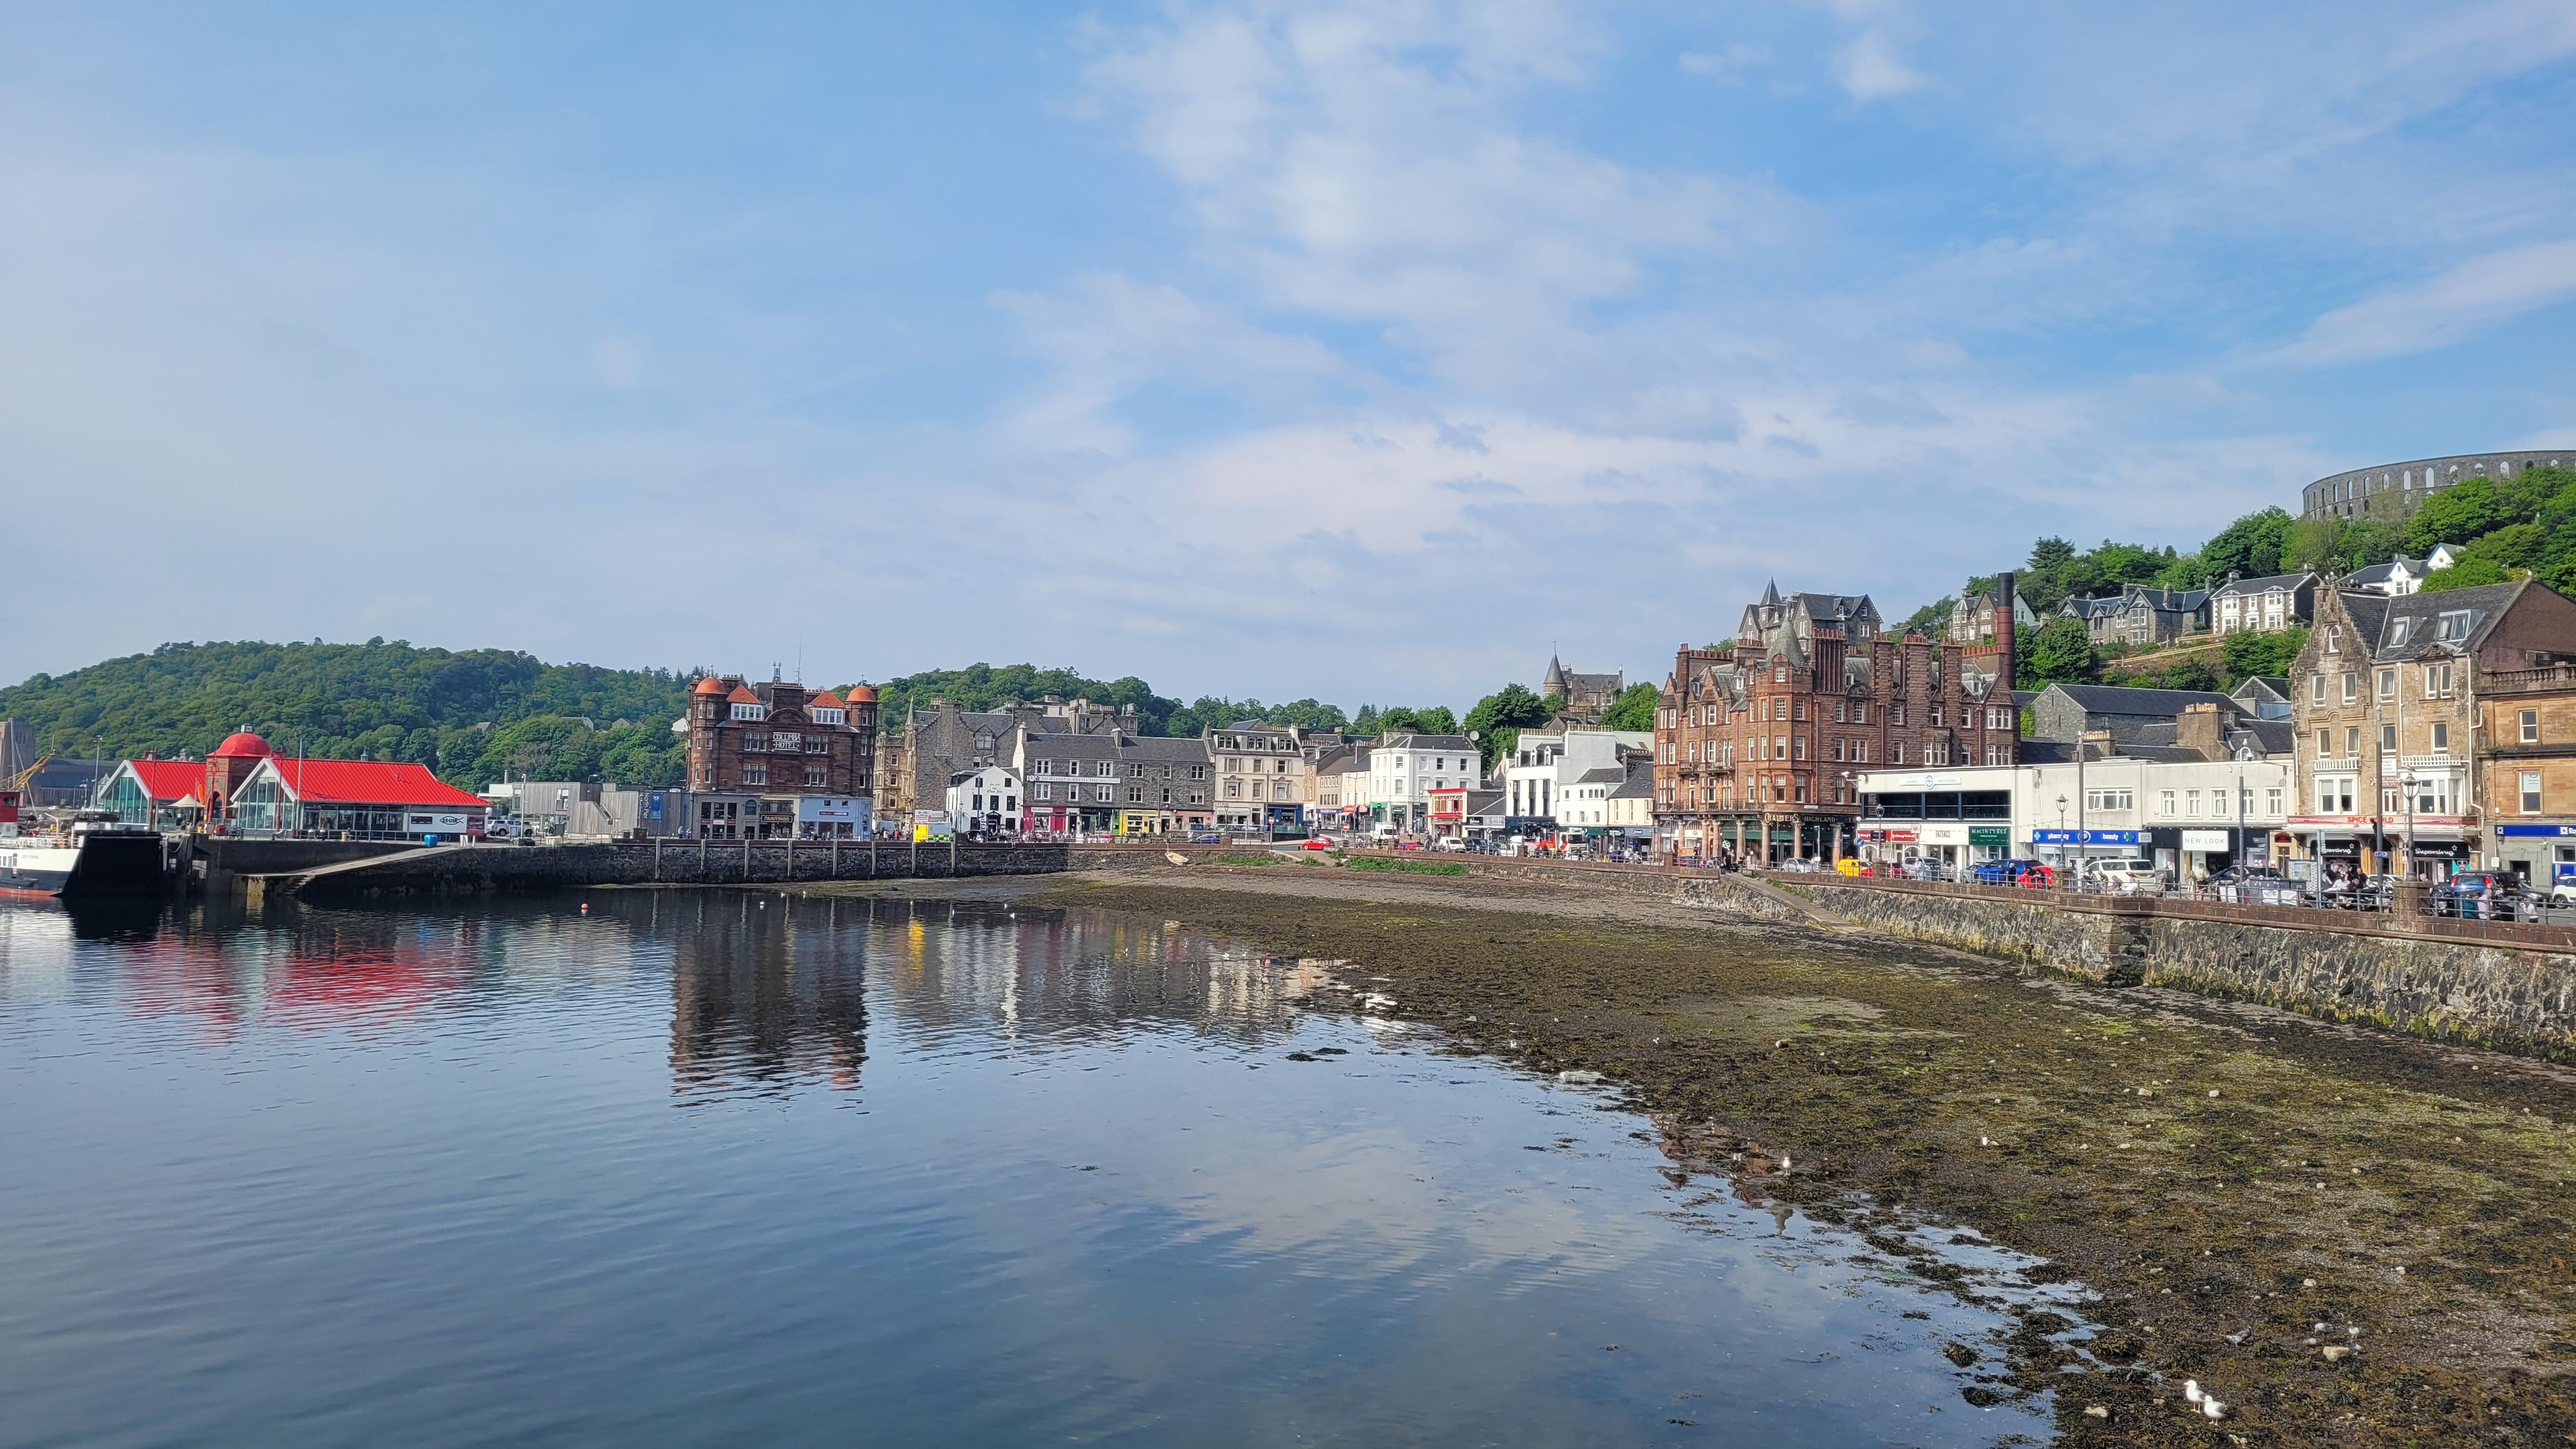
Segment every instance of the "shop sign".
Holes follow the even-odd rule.
[[[865,799],[845,797],[800,796],[797,802],[797,813],[800,823],[843,822],[865,822],[869,815],[872,803]]]
[[[2493,827],[2495,835],[2500,838],[2576,838],[2576,825],[2520,824],[2500,824]]]
[[[2138,830],[2110,830],[2034,829],[2031,833],[2032,844],[2051,844],[2138,845]]]
[[[1889,843],[1914,843],[1917,839],[1917,829],[1910,827],[1896,827],[1862,831],[1863,838],[1874,842]]]
[[[1962,777],[1955,774],[1914,774],[1876,775],[1870,781],[1872,789],[1881,792],[1959,788],[1963,783]]]
[[[1941,846],[1957,846],[1969,844],[1967,828],[1964,824],[1928,824],[1921,828],[1919,839],[1922,844]]]
[[[2009,826],[1970,826],[1968,830],[1968,844],[1972,846],[1987,846],[2008,847],[2010,843]]]
[[[2188,851],[2208,852],[2229,850],[2231,845],[2229,832],[2225,830],[2201,829],[2184,829],[2181,833],[2181,849]]]

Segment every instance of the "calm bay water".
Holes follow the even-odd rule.
[[[427,913],[323,911],[250,920],[0,909],[0,1441],[11,1445],[814,1444],[893,1443],[1985,1444],[2049,1431],[2037,1406],[1970,1407],[1940,1343],[1981,1340],[2002,1318],[1910,1287],[1845,1234],[1738,1202],[1718,1181],[1672,1182],[1640,1119],[1605,1094],[1439,1053],[1436,1035],[1306,1012],[1296,1000],[1325,968],[1264,958],[1133,916],[955,905],[615,892]]]

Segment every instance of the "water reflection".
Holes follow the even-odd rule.
[[[1313,1015],[1299,1004],[1328,968],[1264,956],[1151,919],[980,902],[877,902],[729,892],[610,892],[422,911],[187,909],[100,925],[53,910],[0,912],[0,1202],[15,1251],[0,1257],[0,1386],[19,1439],[92,1444],[749,1442],[963,1442],[1692,1442],[1977,1444],[2046,1427],[2036,1405],[1972,1409],[1938,1344],[1998,1333],[2000,1316],[1924,1292],[1848,1237],[1749,1206],[1706,1178],[1667,1182],[1647,1124],[1595,1093],[1444,1055],[1436,1038]]]

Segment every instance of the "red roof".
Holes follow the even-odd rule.
[[[300,760],[272,757],[271,762],[303,804],[371,804],[486,809],[488,801],[438,780],[428,767],[420,764],[329,760]]]
[[[134,771],[148,798],[157,801],[173,801],[199,794],[203,785],[205,764],[195,761],[131,760],[126,762]]]
[[[736,685],[727,696],[729,701],[735,703],[759,703],[758,696],[745,686]]]
[[[273,751],[264,739],[254,733],[244,731],[232,734],[222,741],[215,750],[211,752],[210,758],[229,757],[255,757],[272,755]]]
[[[878,693],[873,687],[865,684],[851,686],[847,698],[852,704],[861,703],[875,703],[878,699]]]
[[[808,708],[846,708],[845,701],[828,689],[811,698],[807,703]]]
[[[726,691],[725,687],[719,679],[713,676],[702,677],[693,690],[693,694],[704,695],[708,694],[723,695]]]

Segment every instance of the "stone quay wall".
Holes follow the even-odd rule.
[[[418,849],[394,856],[298,872],[282,871],[263,878],[265,892],[313,898],[650,885],[779,885],[841,881],[960,878],[1094,871],[1143,870],[1168,864],[1167,849],[1196,860],[1244,847],[1192,847],[872,841],[679,841],[669,840],[533,847],[463,845]]]
[[[1692,902],[1751,919],[1838,921],[2011,961],[2030,970],[2116,986],[2158,986],[2279,1007],[2321,1017],[2560,1060],[2576,1060],[2576,929],[2432,918],[2407,923],[2385,916],[2154,898],[2070,896],[2051,891],[1808,875],[1742,876],[1690,868],[1606,866],[1470,857],[1474,874],[1615,890]]]

